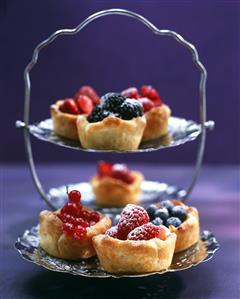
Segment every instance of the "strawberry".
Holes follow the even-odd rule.
[[[141,97],[145,98],[145,97],[150,99],[150,100],[154,102],[154,104],[161,104],[162,102],[159,94],[156,89],[155,89],[150,85],[143,85],[140,90]]]
[[[91,99],[94,106],[98,105],[100,103],[100,99],[96,92],[95,91],[91,86],[82,86],[76,93],[74,96],[75,101],[79,96],[80,95],[84,95],[90,98]]]
[[[93,103],[91,99],[87,96],[83,95],[79,95],[76,99],[75,97],[75,102],[80,112],[80,113],[89,115],[92,112],[93,108]]]
[[[122,95],[128,98],[132,98],[137,99],[140,97],[139,94],[138,89],[135,87],[132,87],[128,88],[122,91],[121,94]]]
[[[130,232],[127,237],[128,240],[135,240],[133,241],[142,240],[149,240],[155,238],[159,238],[163,240],[166,239],[166,231],[164,227],[162,226],[157,226],[151,223],[148,223],[141,226],[137,227]]]
[[[140,98],[139,100],[143,107],[144,113],[148,112],[150,110],[154,107],[154,105],[153,101],[149,100],[151,99],[145,98]]]
[[[73,99],[67,98],[69,99],[65,99],[63,103],[60,105],[59,110],[64,113],[74,114],[75,115],[79,114],[78,108],[76,104]]]
[[[118,225],[118,238],[124,240],[126,240],[127,236],[131,230],[132,231],[135,228],[149,222],[149,217],[145,209],[139,206],[132,204],[128,204],[122,211]]]

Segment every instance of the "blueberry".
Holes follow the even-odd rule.
[[[176,227],[180,226],[182,222],[181,221],[179,218],[175,217],[171,217],[167,219],[166,222],[166,226],[169,227],[170,225],[174,225],[172,226]]]
[[[179,218],[182,222],[186,220],[187,216],[187,212],[186,211],[183,207],[179,206],[176,206],[172,208],[171,212],[171,216]]]
[[[155,210],[156,212],[157,208],[154,204],[151,204],[146,210],[150,219],[150,221],[154,219],[155,218],[154,214],[155,216]]]
[[[122,119],[126,120],[130,120],[133,118],[138,117],[143,115],[143,108],[140,102],[134,99],[127,99],[119,108],[117,112],[119,113]]]
[[[164,221],[169,217],[169,213],[167,209],[164,207],[162,208],[158,208],[155,212],[154,217],[155,215],[155,218],[159,217]]]
[[[161,206],[166,208],[168,211],[168,212],[172,212],[171,211],[174,206],[174,204],[169,200],[165,200],[161,202]]]
[[[157,226],[159,226],[163,224],[163,220],[160,218],[159,217],[155,218],[155,219],[151,221],[151,223]]]

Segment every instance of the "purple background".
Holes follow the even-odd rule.
[[[15,119],[23,119],[24,86],[23,81],[23,70],[31,58],[34,47],[55,31],[62,28],[73,28],[85,18],[96,11],[114,7],[130,9],[143,15],[160,28],[175,30],[197,47],[201,60],[208,70],[207,95],[208,118],[216,121],[215,131],[208,134],[205,163],[228,163],[235,164],[239,162],[239,65],[239,10],[240,6],[238,1],[81,1],[68,0],[36,1],[26,0],[20,1],[12,0],[6,1],[0,0],[0,76],[1,120],[5,147],[1,146],[0,162],[17,162],[26,161],[22,133],[14,128]],[[199,108],[198,89],[199,73],[193,65],[190,53],[170,38],[156,36],[140,23],[126,17],[110,16],[94,21],[76,36],[57,39],[51,46],[41,52],[39,62],[32,72],[32,92],[31,121],[37,121],[49,116],[49,105],[59,98],[71,96],[83,84],[89,84],[96,88],[100,95],[109,91],[118,91],[130,86],[140,86],[146,83],[152,84],[159,90],[162,97],[172,108],[174,115],[198,120]],[[103,156],[71,151],[38,141],[33,138],[34,149],[39,161],[73,161],[105,159],[116,159],[116,155]],[[159,161],[163,163],[193,163],[196,154],[197,142],[193,142],[178,149],[171,149],[150,154],[117,156],[118,160]]]

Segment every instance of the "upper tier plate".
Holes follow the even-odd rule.
[[[163,148],[177,146],[196,139],[200,135],[201,131],[201,126],[192,120],[188,120],[176,117],[171,117],[169,120],[169,133],[165,136],[151,141],[145,142],[141,144],[138,150],[130,151],[128,152],[145,152],[157,150]],[[81,146],[79,142],[70,140],[60,137],[56,135],[53,129],[52,119],[47,119],[29,126],[30,133],[39,139],[45,141],[49,142],[65,147],[86,151],[97,152],[114,152],[111,150],[105,150],[85,149]]]

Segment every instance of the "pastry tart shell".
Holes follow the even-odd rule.
[[[171,111],[168,105],[162,104],[161,106],[152,108],[151,110],[145,113],[145,115],[147,122],[144,132],[142,141],[147,141],[151,140],[156,139],[167,134],[168,132],[168,120],[171,114]]]
[[[80,115],[77,119],[77,127],[78,131],[79,139],[83,148],[103,150],[113,150],[126,151],[135,150],[138,148],[141,141],[146,124],[145,116],[139,117],[134,118],[130,120],[123,120],[119,118],[112,116],[107,117],[101,121],[93,123],[89,123],[85,115]]]
[[[170,233],[165,240],[160,240],[158,237],[150,240],[144,241],[119,240],[106,235],[99,235],[93,238],[93,242],[97,255],[104,270],[110,273],[121,274],[136,274],[154,272],[167,269],[171,264],[173,256],[176,237],[175,233]]]
[[[138,204],[141,193],[141,184],[144,178],[140,172],[135,171],[131,171],[131,175],[135,178],[134,179],[133,183],[129,184],[117,179],[113,178],[107,176],[99,179],[99,176],[95,176],[91,179],[91,183],[96,200],[96,204],[100,206],[107,207],[121,207],[126,205],[130,203],[133,204]]]
[[[51,212],[45,210],[40,213],[39,218],[40,227],[39,231],[40,239],[40,245],[46,252],[55,257],[69,260],[73,260],[86,259],[96,255],[96,253],[92,243],[92,238],[99,234],[105,233],[106,230],[111,227],[111,220],[107,216],[101,215],[100,221],[94,225],[87,228],[87,232],[86,237],[82,240],[78,240],[69,235],[65,234],[62,229],[62,222],[57,215],[57,212]]]

